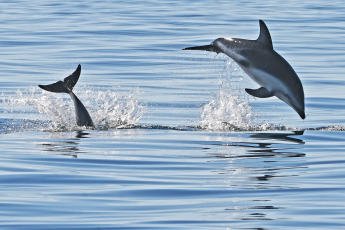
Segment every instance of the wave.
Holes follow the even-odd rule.
[[[345,131],[345,126],[337,126],[333,125],[321,127],[309,128],[302,128],[288,127],[284,125],[276,125],[267,123],[265,124],[259,125],[247,126],[247,128],[226,124],[220,129],[216,130],[212,129],[212,130],[198,126],[181,126],[173,127],[175,126],[155,125],[130,125],[126,126],[118,127],[118,129],[160,129],[165,130],[188,131],[192,131],[225,132],[258,132],[281,131]]]
[[[99,126],[92,129],[99,130],[122,129],[134,130],[137,129],[164,130],[185,131],[217,132],[230,132],[234,133],[239,132],[284,132],[307,131],[345,131],[345,126],[338,126],[332,125],[321,127],[297,128],[293,127],[289,127],[282,125],[275,125],[267,123],[266,124],[249,126],[245,128],[232,125],[228,124],[224,124],[220,129],[210,129],[204,128],[200,126],[179,126],[157,125],[126,124],[116,126],[112,128]],[[0,133],[8,133],[19,132],[34,131],[57,132],[66,132],[77,131],[75,132],[83,131],[88,128],[83,127],[73,126],[72,128],[60,127],[55,127],[53,121],[30,120],[26,119],[0,119]]]

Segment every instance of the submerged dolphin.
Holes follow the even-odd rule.
[[[305,119],[304,93],[302,83],[293,69],[287,61],[274,50],[270,34],[268,29],[264,22],[260,19],[260,34],[257,40],[250,40],[231,38],[219,38],[215,40],[209,45],[185,48],[182,50],[202,50],[226,54],[231,58],[257,83],[262,87],[255,89],[245,89],[247,93],[255,97],[264,98],[275,96],[289,105],[297,112],[302,119]]]
[[[78,80],[81,72],[81,65],[79,64],[76,70],[69,76],[64,79],[64,81],[59,81],[55,83],[48,85],[37,85],[41,88],[47,91],[58,93],[68,93],[72,99],[74,103],[76,115],[76,122],[78,126],[84,126],[93,127],[94,125],[90,116],[84,105],[82,103],[72,91]]]

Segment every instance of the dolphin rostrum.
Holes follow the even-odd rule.
[[[48,85],[37,85],[41,88],[47,91],[58,93],[68,93],[72,99],[74,103],[76,116],[76,122],[78,126],[84,126],[93,127],[94,125],[92,120],[88,112],[85,107],[82,103],[72,91],[78,80],[81,72],[81,65],[79,64],[76,70],[62,81],[59,81],[55,83]]]
[[[302,84],[298,76],[288,62],[274,50],[270,34],[268,29],[264,22],[260,19],[260,34],[257,40],[249,40],[233,38],[219,38],[215,40],[209,45],[185,48],[182,50],[202,50],[226,54],[231,58],[257,83],[262,87],[255,89],[244,89],[247,93],[255,97],[264,98],[275,96],[289,105],[297,112],[302,119],[305,119],[304,93]]]

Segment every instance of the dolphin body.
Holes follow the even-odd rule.
[[[76,116],[76,122],[78,126],[81,126],[94,127],[93,121],[92,120],[86,108],[85,107],[75,94],[72,92],[73,88],[76,84],[80,76],[81,70],[81,65],[79,64],[76,70],[62,81],[59,81],[55,83],[48,85],[37,85],[41,88],[45,90],[50,92],[61,93],[68,93],[72,99],[74,103]]]
[[[257,83],[262,87],[255,89],[244,89],[247,93],[255,97],[264,98],[275,96],[286,103],[296,111],[302,119],[305,119],[304,93],[302,84],[298,76],[288,62],[274,50],[270,34],[268,29],[264,22],[260,19],[260,34],[257,40],[249,40],[233,38],[219,38],[215,40],[209,45],[185,48],[182,50],[202,50],[226,54],[231,58]]]

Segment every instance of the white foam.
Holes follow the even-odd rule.
[[[144,105],[139,102],[140,91],[141,90],[137,89],[130,92],[124,93],[120,93],[116,91],[110,90],[102,91],[102,90],[95,92],[92,90],[87,90],[83,92],[78,92],[84,100],[83,100],[86,107],[89,108],[89,112],[95,124],[96,128],[103,129],[115,128],[134,125],[138,122],[144,113],[146,109]]]
[[[247,100],[239,98],[239,96],[233,95],[233,91],[231,87],[222,87],[217,95],[207,104],[202,108],[201,119],[201,126],[203,129],[214,130],[232,130],[234,131],[239,129],[244,130],[249,129],[251,125],[254,118],[252,109]]]
[[[62,131],[67,130],[77,130],[74,106],[72,101],[67,94],[60,94],[43,91],[37,87],[33,87],[25,92],[18,90],[15,95],[3,98],[3,103],[7,103],[6,112],[16,114],[20,109],[20,113],[25,116],[23,119],[34,121],[37,125],[36,130]],[[88,110],[93,120],[96,129],[109,129],[131,125],[135,125],[143,115],[146,107],[139,102],[138,98],[140,94],[139,90],[125,93],[119,93],[113,90],[106,90],[78,89],[75,93]],[[23,124],[23,128],[27,125]]]

